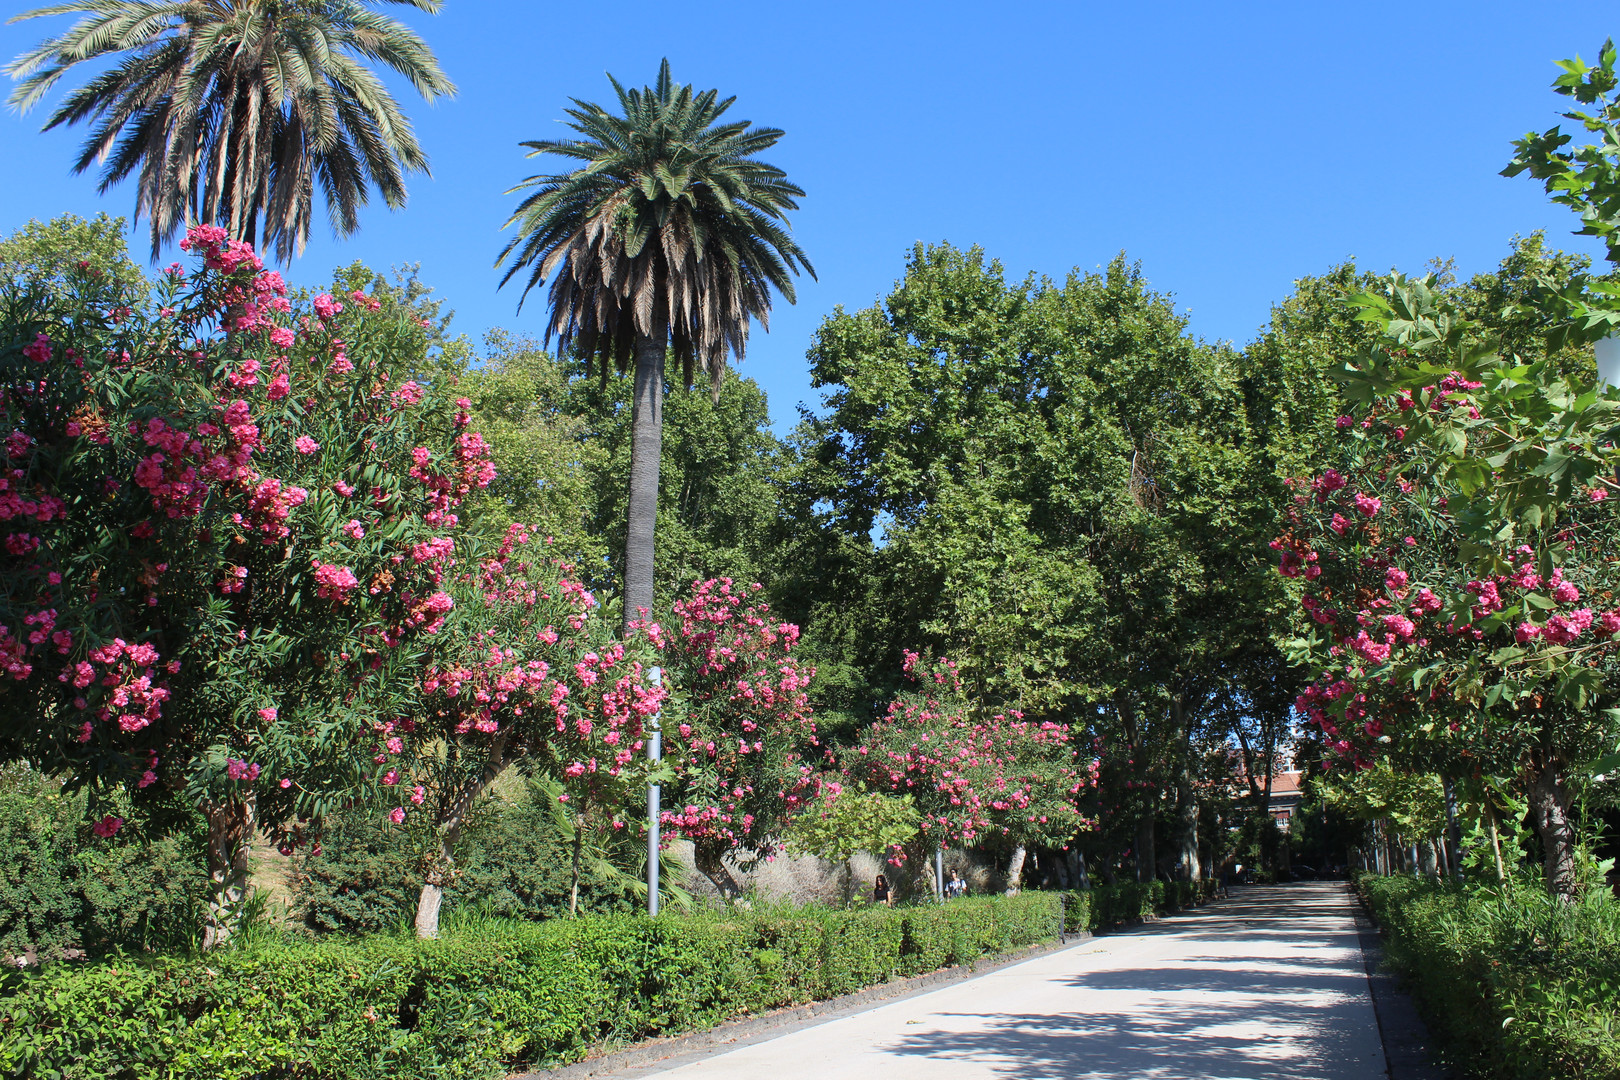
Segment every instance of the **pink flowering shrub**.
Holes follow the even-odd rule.
[[[777,852],[784,831],[802,802],[808,770],[805,754],[817,746],[816,731],[807,689],[815,669],[799,663],[792,652],[800,634],[797,626],[771,619],[769,607],[752,599],[761,586],[740,587],[725,578],[694,583],[689,595],[672,605],[675,625],[663,631],[668,677],[678,693],[662,724],[666,760],[677,766],[677,780],[666,788],[662,824],[669,834],[694,841],[698,866],[725,895],[735,895],[737,885],[721,861],[726,854],[745,850],[747,859],[770,858]]]
[[[1612,750],[1619,735],[1615,676],[1620,673],[1619,535],[1610,502],[1589,493],[1615,486],[1615,453],[1609,439],[1615,399],[1599,400],[1585,379],[1562,376],[1548,361],[1529,364],[1466,344],[1476,331],[1426,285],[1394,277],[1381,291],[1351,301],[1387,334],[1374,355],[1353,370],[1352,390],[1363,403],[1360,422],[1342,426],[1334,465],[1310,482],[1296,481],[1284,532],[1273,541],[1281,574],[1299,581],[1301,635],[1291,652],[1315,676],[1296,704],[1333,759],[1358,768],[1386,756],[1396,766],[1457,777],[1484,775],[1503,778],[1530,800],[1547,857],[1547,881],[1558,890],[1571,888],[1573,839],[1563,778],[1570,768]]]
[[[1090,824],[1077,809],[1082,792],[1096,782],[1098,764],[1078,757],[1068,727],[1052,721],[1030,721],[1014,710],[982,710],[967,699],[954,664],[945,659],[929,660],[908,651],[904,667],[916,686],[890,704],[886,713],[864,731],[859,742],[840,756],[843,783],[910,796],[921,815],[920,835],[909,851],[892,851],[894,861],[930,852],[938,845],[970,846],[998,836],[1018,844],[1064,847]]]
[[[527,758],[557,779],[560,799],[580,830],[623,828],[622,811],[628,791],[643,780],[646,727],[668,693],[650,678],[660,639],[655,629],[616,641],[594,595],[521,524],[513,524],[496,550],[461,564],[445,580],[448,617],[427,648],[420,674],[420,720],[404,724],[411,746],[393,738],[378,747],[377,767],[400,770],[382,783],[410,788],[409,802],[425,809],[439,836],[439,850],[429,862],[417,926],[424,937],[436,934],[438,894],[454,873],[454,848],[464,818],[479,796],[508,766]],[[398,824],[415,811],[400,806],[393,820]]]
[[[459,501],[491,478],[486,447],[453,399],[453,371],[427,377],[426,338],[412,313],[364,304],[298,310],[279,274],[264,270],[251,249],[204,225],[183,242],[202,269],[165,275],[149,305],[106,315],[111,299],[90,271],[71,279],[65,295],[5,309],[6,340],[22,343],[0,354],[0,741],[28,759],[76,772],[94,788],[130,781],[141,800],[177,799],[232,818],[235,849],[211,851],[217,882],[240,877],[246,864],[232,870],[250,816],[290,846],[312,832],[322,813],[380,789],[369,751],[374,724],[403,712],[416,691],[418,670],[409,658],[442,624],[451,604],[440,583],[456,564]]]

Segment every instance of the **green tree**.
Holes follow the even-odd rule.
[[[88,221],[68,213],[44,223],[34,219],[0,242],[0,280],[21,291],[65,288],[70,275],[82,264],[109,278],[113,295],[131,301],[143,297],[150,286],[139,269],[128,257],[124,234],[124,218],[113,219],[103,213]]]
[[[75,65],[110,66],[66,98],[47,120],[45,130],[87,122],[93,127],[73,168],[79,174],[101,161],[101,192],[135,173],[137,180],[135,218],[149,218],[153,259],[187,222],[216,223],[247,244],[273,248],[284,263],[305,247],[311,226],[317,184],[325,198],[329,219],[340,237],[358,229],[358,211],[374,188],[391,209],[405,205],[407,172],[427,172],[427,159],[398,103],[367,63],[379,63],[404,77],[428,100],[455,93],[424,40],[403,24],[372,9],[376,0],[332,0],[320,4],[239,0],[72,0],[23,13],[12,21],[74,13],[84,16],[70,29],[18,57],[6,69],[20,83],[9,101],[22,112],[36,105]],[[439,0],[388,0],[436,14]]]
[[[816,523],[793,541],[806,555],[781,561],[804,568],[787,593],[786,613],[807,625],[806,656],[835,679],[896,664],[911,643],[962,657],[961,678],[979,705],[1060,720],[1104,739],[1104,764],[1132,796],[1113,811],[1141,821],[1140,873],[1153,875],[1154,792],[1186,792],[1186,821],[1196,822],[1190,755],[1199,709],[1241,658],[1269,649],[1270,625],[1284,594],[1269,573],[1269,486],[1257,483],[1237,356],[1188,337],[1184,319],[1121,257],[1100,273],[1012,283],[978,250],[917,246],[902,281],[880,308],[836,313],[822,325],[810,354],[814,384],[828,391],[823,410],[796,433],[790,518]],[[892,688],[853,681],[825,686],[867,716]]]
[[[587,377],[579,363],[557,360],[533,342],[496,333],[489,341],[483,365],[468,372],[463,383],[481,431],[488,433],[499,474],[477,512],[496,531],[518,520],[555,539],[554,551],[574,562],[580,575],[598,588],[624,580],[626,499],[632,454],[631,378],[611,376],[605,380]],[[665,400],[666,437],[662,439],[657,531],[660,555],[654,581],[661,595],[670,596],[696,582],[717,577],[771,584],[779,557],[779,491],[785,460],[782,445],[770,430],[767,398],[756,382],[724,371],[718,393],[670,391]]]
[[[654,610],[654,539],[658,513],[666,354],[672,350],[688,387],[700,371],[720,393],[728,353],[743,358],[751,320],[767,321],[772,289],[794,300],[793,274],[814,269],[780,224],[804,192],[756,156],[780,140],[782,131],[720,120],[735,100],[673,83],[666,59],[655,87],[627,91],[610,76],[623,116],[575,99],[570,125],[583,139],[525,141],[532,155],[553,155],[586,163],[572,172],[532,176],[512,190],[529,192],[506,224],[518,231],[496,261],[508,263],[502,284],[527,271],[524,295],[550,277],[548,337],[602,365],[634,366],[623,591],[626,626],[642,610]]]

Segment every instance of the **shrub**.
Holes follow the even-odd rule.
[[[194,828],[154,841],[125,834],[105,839],[91,835],[85,793],[63,795],[57,782],[23,767],[0,770],[0,849],[6,856],[0,863],[0,955],[53,957],[70,950],[140,949],[181,946],[189,943],[206,886]]]
[[[1156,880],[1148,883],[1122,881],[1112,885],[1096,885],[1088,891],[1071,891],[1062,893],[1064,933],[1098,930],[1154,916],[1168,911],[1195,906],[1211,898],[1217,885],[1211,881],[1166,883]]]
[[[1357,887],[1388,936],[1388,959],[1402,973],[1445,1059],[1482,1080],[1547,1080],[1564,1077],[1603,1080],[1620,1079],[1620,906],[1606,891],[1592,890],[1573,902],[1555,899],[1533,885],[1514,884],[1500,889],[1440,885],[1409,878],[1383,878],[1366,875]]]
[[[417,906],[427,841],[420,832],[400,829],[370,815],[346,814],[331,820],[320,855],[300,855],[292,889],[306,925],[320,931],[380,932],[409,923]],[[533,799],[511,801],[497,797],[485,800],[468,823],[457,847],[458,876],[445,888],[446,912],[474,910],[497,917],[547,919],[567,914],[570,883],[570,838],[551,810]],[[595,913],[628,912],[634,907],[629,880],[597,871],[582,875],[580,900],[583,911]]]
[[[430,942],[397,935],[297,943],[246,943],[195,959],[180,957],[47,965],[40,970],[0,974],[0,1074],[23,1077],[202,1080],[319,1076],[334,1078],[421,1076],[491,1079],[513,1069],[576,1060],[593,1045],[706,1027],[745,1013],[826,997],[924,969],[946,958],[939,941],[949,940],[954,960],[1047,939],[1056,928],[1060,907],[1058,894],[1034,892],[1015,897],[961,899],[940,907],[707,913],[686,919],[618,915],[541,923],[483,920]]]

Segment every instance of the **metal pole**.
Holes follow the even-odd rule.
[[[648,827],[647,867],[648,909],[649,916],[656,917],[659,913],[659,880],[661,788],[657,783],[649,783],[647,797]],[[661,761],[661,736],[659,712],[654,712],[650,719],[650,729],[646,741],[647,760],[655,764]],[[650,671],[653,686],[662,686],[662,669],[654,666]]]
[[[943,846],[936,847],[935,867],[937,891],[940,902],[943,903],[945,898],[944,887],[943,854]]]

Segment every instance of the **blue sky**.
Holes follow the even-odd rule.
[[[1589,58],[1620,24],[1611,3],[955,3],[666,3],[566,4],[447,0],[439,17],[398,9],[430,41],[460,94],[431,108],[400,90],[432,160],[433,178],[416,177],[404,212],[372,207],[355,236],[340,243],[321,231],[287,274],[296,285],[325,281],[333,267],[359,259],[379,268],[412,262],[458,313],[453,328],[478,338],[491,326],[539,334],[541,293],[518,315],[516,289],[496,290],[500,227],[517,201],[504,190],[541,167],[521,156],[520,139],[558,137],[569,97],[609,102],[608,70],[628,83],[648,83],[666,55],[677,79],[738,96],[734,114],[788,133],[768,157],[808,192],[793,228],[820,275],[800,284],[798,305],[778,304],[768,336],[756,330],[743,371],[766,387],[778,430],[791,426],[799,401],[815,402],[803,356],[817,325],[836,306],[867,307],[890,290],[914,241],[980,244],[1015,277],[1098,267],[1123,250],[1190,315],[1192,332],[1209,340],[1250,341],[1294,281],[1353,255],[1366,268],[1420,270],[1431,257],[1454,257],[1462,274],[1493,267],[1513,235],[1544,227],[1556,245],[1597,253],[1532,180],[1499,178],[1512,138],[1556,122],[1553,60],[1579,53]],[[68,173],[80,132],[38,133],[43,111],[0,114],[0,231],[63,212],[130,214],[134,195],[127,185],[98,197],[93,178]],[[0,51],[11,57],[70,22],[62,18],[0,26]]]

